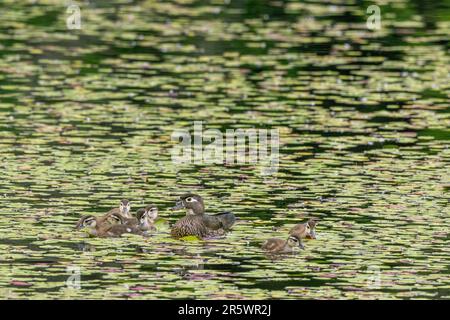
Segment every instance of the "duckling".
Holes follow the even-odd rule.
[[[295,236],[289,236],[287,240],[284,240],[276,238],[272,238],[265,241],[262,246],[263,249],[271,253],[292,253],[296,247],[301,247],[299,248],[304,249],[304,247],[300,239]]]
[[[222,234],[230,230],[236,220],[235,216],[232,212],[228,212],[211,215],[205,214],[205,209],[202,197],[195,194],[189,193],[181,196],[172,210],[186,209],[186,216],[178,221],[172,228],[172,235],[177,238],[189,235],[196,235],[202,238],[208,235]]]
[[[134,234],[141,235],[143,234],[141,230],[137,227],[123,224],[114,224],[105,229],[100,232],[98,236],[101,237],[119,237],[124,234]]]
[[[85,229],[89,235],[97,237],[116,237],[126,233],[141,234],[141,231],[135,227],[125,225],[121,219],[121,215],[111,215],[112,219],[110,221],[102,220],[102,218],[96,217],[92,215],[82,216],[78,222],[76,226],[77,230]],[[117,223],[113,223],[114,219]]]
[[[299,224],[294,226],[289,232],[289,234],[297,237],[300,239],[308,238],[312,239],[316,239],[316,235],[315,228],[317,224],[318,219],[312,218],[313,219],[309,219],[306,223]]]
[[[115,211],[111,211],[113,212],[109,212],[103,216],[102,217],[103,220],[110,223],[111,224],[118,224],[116,223],[123,224],[129,226],[136,226],[140,223],[136,217],[130,217],[132,218],[122,216],[121,214]]]
[[[308,236],[307,234],[307,238],[313,239],[317,239],[316,236],[316,229],[315,229],[319,220],[320,219],[315,218],[311,218],[310,220],[309,218],[308,224],[310,227],[310,232]]]
[[[92,215],[87,215],[80,218],[76,225],[76,229],[79,230],[83,229],[87,230],[87,233],[92,236],[97,236],[107,227],[112,225],[111,223],[102,217],[96,217]]]
[[[110,214],[117,213],[121,215],[126,218],[133,218],[132,214],[131,213],[131,205],[129,201],[130,200],[124,199],[123,200],[122,199],[118,208],[114,208],[107,212],[106,215]]]
[[[155,220],[158,216],[158,210],[156,206],[154,205],[149,205],[143,209],[139,209],[136,214],[140,230],[145,231],[153,231],[157,229],[154,225]]]

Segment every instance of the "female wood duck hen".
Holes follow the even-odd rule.
[[[316,232],[315,230],[318,220],[319,219],[313,218],[309,220],[305,223],[299,224],[294,226],[289,232],[290,235],[295,236],[300,239],[308,238],[312,239],[316,239]]]
[[[277,254],[286,253],[290,253],[294,252],[295,248],[300,247],[298,248],[304,249],[304,247],[300,239],[295,236],[288,236],[290,237],[286,240],[279,239],[277,238],[273,238],[269,239],[263,243],[262,248],[267,251],[271,253],[279,253]]]
[[[102,217],[96,217],[92,215],[83,216],[78,222],[76,226],[77,230],[85,229],[89,235],[97,237],[117,237],[122,235],[126,233],[141,234],[141,232],[138,228],[131,226],[125,225],[120,214],[110,214],[110,219],[106,219],[106,220]],[[112,221],[116,221],[115,223]]]
[[[140,230],[145,231],[152,231],[156,230],[156,228],[154,224],[156,219],[158,216],[158,210],[156,206],[154,205],[149,205],[144,208],[137,211],[136,216]]]
[[[230,230],[236,220],[234,214],[230,212],[221,213],[214,215],[209,215],[205,214],[205,209],[202,197],[195,194],[189,193],[181,196],[172,210],[186,209],[186,216],[182,218],[173,225],[171,231],[171,235],[176,238],[180,238],[193,235],[202,238],[219,234],[222,234]]]

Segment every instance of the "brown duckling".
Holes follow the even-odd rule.
[[[116,212],[112,212],[105,214],[102,218],[106,221],[111,223],[109,224],[123,224],[129,226],[136,226],[140,223],[136,217],[132,217],[130,218],[122,216],[120,213]]]
[[[77,230],[85,229],[89,235],[97,237],[116,237],[126,233],[140,234],[142,232],[137,228],[132,226],[128,226],[121,220],[121,216],[117,214],[111,215],[111,220],[103,220],[102,217],[96,217],[92,215],[83,216],[78,222],[76,226]],[[116,223],[112,222],[116,220]]]
[[[155,221],[158,216],[158,210],[156,206],[154,205],[149,205],[144,208],[137,211],[136,218],[137,216],[138,223],[140,230],[145,231],[152,231],[157,229],[154,225]]]
[[[79,230],[83,229],[86,230],[89,235],[93,236],[97,236],[110,226],[112,226],[112,223],[106,219],[103,218],[105,217],[98,217],[91,215],[87,215],[80,218],[76,225],[76,229]]]
[[[132,226],[123,224],[114,224],[116,225],[112,225],[99,234],[99,237],[119,237],[124,234],[131,234],[142,235],[142,231],[136,226]]]
[[[171,234],[176,238],[179,238],[190,235],[195,235],[201,238],[224,233],[230,229],[236,220],[234,214],[230,212],[215,214],[217,215],[209,215],[205,214],[205,209],[202,197],[195,194],[189,193],[181,196],[172,210],[186,209],[186,216],[179,220],[172,228]]]
[[[126,218],[132,219],[133,217],[131,213],[131,205],[129,201],[130,200],[124,199],[122,200],[121,200],[118,208],[114,208],[112,209],[108,212],[105,215],[117,213],[121,215]]]
[[[318,220],[319,219],[313,218],[311,219],[310,219],[305,223],[295,225],[289,232],[289,234],[295,236],[300,239],[308,238],[312,239],[316,239],[316,233],[315,228],[317,224]]]
[[[300,240],[300,239],[295,236],[289,236],[288,240],[284,240],[276,238],[272,238],[265,241],[262,246],[263,249],[271,253],[293,253],[296,247],[301,247],[299,248],[304,249],[304,247]]]

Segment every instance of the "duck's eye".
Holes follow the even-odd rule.
[[[290,240],[293,242],[297,243],[298,241],[299,240],[295,237],[291,237]]]
[[[306,225],[306,230],[309,231],[310,231],[310,226],[308,225]]]
[[[184,200],[187,202],[192,202],[195,200],[191,197],[189,197]]]
[[[89,226],[94,224],[95,222],[95,220],[93,219],[87,219],[89,220],[85,220],[84,225],[85,226]]]

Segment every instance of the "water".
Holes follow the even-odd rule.
[[[371,31],[366,28],[366,1],[277,1],[266,4],[256,1],[81,1],[82,30],[66,29],[66,7],[59,1],[5,1],[0,4],[0,145],[1,149],[0,298],[66,299],[71,298],[145,299],[202,298],[287,299],[450,298],[449,242],[449,133],[448,100],[449,66],[448,52],[450,1],[388,1],[382,8],[382,30]],[[281,134],[279,173],[265,178],[256,166],[176,165],[171,162],[171,134],[178,129],[193,129],[193,121],[203,121],[204,129],[277,128]],[[109,239],[86,238],[72,229],[82,214],[100,214],[116,206],[121,198],[130,198],[135,209],[152,202],[158,205],[163,222],[158,233],[147,239],[137,236]],[[240,219],[227,238],[205,241],[176,241],[169,237],[167,224],[178,220],[184,213],[168,211],[178,195],[189,190],[203,195],[209,214],[231,209]],[[290,227],[310,217],[319,217],[318,239],[304,242],[307,249],[295,255],[273,259],[262,252],[259,245],[269,237],[285,238]],[[67,279],[79,273],[80,287],[67,285]]]

